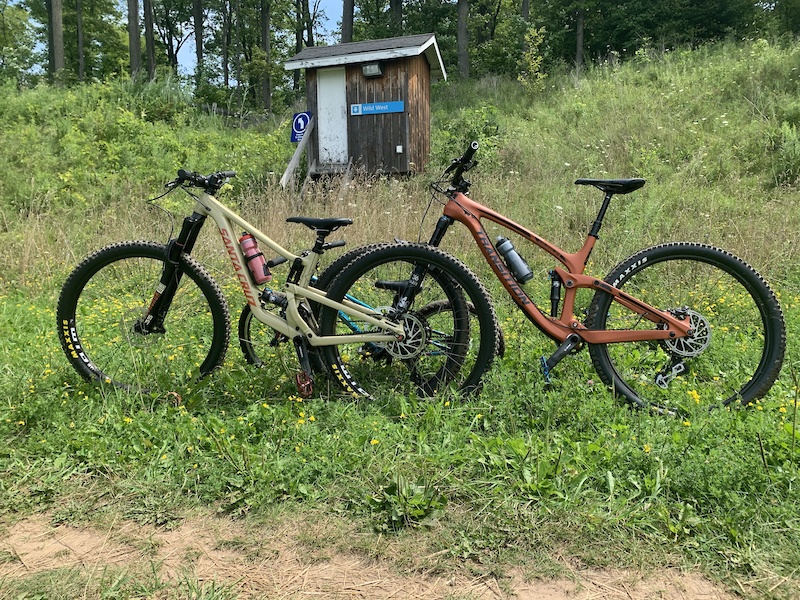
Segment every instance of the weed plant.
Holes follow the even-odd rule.
[[[437,557],[430,568],[446,571],[460,565],[485,574],[520,562],[529,576],[551,576],[560,572],[557,555],[585,565],[696,568],[751,598],[797,598],[800,555],[798,406],[800,299],[797,127],[800,122],[800,47],[759,42],[655,56],[644,53],[632,64],[598,66],[580,79],[553,73],[544,92],[527,93],[514,81],[459,82],[434,89],[433,161],[427,172],[405,179],[359,176],[342,195],[335,179],[311,185],[302,199],[275,186],[275,177],[291,154],[285,124],[244,130],[194,111],[171,85],[137,88],[111,82],[78,88],[0,89],[0,156],[9,167],[0,183],[0,351],[0,513],[3,523],[43,510],[56,522],[82,523],[121,518],[163,526],[177,523],[191,510],[210,506],[225,514],[335,512],[377,531],[407,536],[411,554]],[[481,273],[495,299],[508,346],[478,397],[388,397],[374,403],[343,399],[326,387],[305,401],[294,392],[292,354],[276,347],[274,360],[258,371],[245,364],[234,343],[220,372],[160,398],[87,384],[71,371],[58,348],[53,314],[60,286],[70,269],[90,250],[121,238],[168,239],[171,222],[145,202],[181,166],[200,171],[234,168],[242,174],[224,196],[250,220],[290,248],[310,245],[308,231],[282,223],[293,214],[352,216],[356,224],[343,232],[349,245],[395,238],[426,239],[438,215],[436,203],[427,211],[427,183],[475,137],[481,142],[472,195],[572,252],[581,244],[601,199],[590,190],[571,186],[575,177],[646,177],[648,184],[633,195],[615,198],[588,271],[602,276],[621,260],[646,245],[677,239],[711,242],[744,257],[765,275],[780,296],[789,329],[786,367],[769,396],[747,409],[709,410],[688,393],[678,420],[632,411],[616,403],[598,379],[585,352],[559,364],[554,385],[545,389],[535,364],[553,345],[524,320],[491,279],[465,232],[453,228],[442,245]],[[160,579],[105,579],[90,586],[73,574],[10,583],[17,595],[55,596],[63,588],[135,595],[158,589]],[[216,234],[208,228],[198,246],[199,259],[221,280],[234,312],[244,304]],[[549,260],[518,244],[539,277],[529,284],[536,300],[546,304]],[[180,215],[191,208],[191,199],[174,194],[163,205]]]

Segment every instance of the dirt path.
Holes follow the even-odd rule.
[[[25,579],[58,569],[79,570],[87,589],[111,567],[133,576],[157,574],[160,582],[176,582],[172,592],[159,591],[154,598],[177,598],[177,581],[193,581],[200,586],[213,582],[243,598],[296,599],[316,598],[335,599],[444,599],[597,600],[606,599],[727,600],[734,598],[701,576],[669,569],[650,576],[622,570],[593,570],[569,568],[571,579],[525,581],[518,571],[501,580],[460,575],[439,575],[422,571],[406,572],[385,561],[339,551],[296,524],[272,527],[207,516],[188,519],[174,531],[142,526],[130,521],[112,523],[103,530],[91,527],[53,526],[45,516],[33,516],[0,529],[0,598],[6,597],[2,589],[17,588]]]

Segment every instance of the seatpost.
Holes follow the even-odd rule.
[[[603,220],[608,207],[612,198],[613,194],[609,192],[605,192],[605,196],[600,209],[596,220],[595,220],[589,233],[589,236],[596,238],[599,238],[599,231],[602,225]]]

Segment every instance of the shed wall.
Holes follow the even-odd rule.
[[[347,124],[348,150],[353,162],[369,172],[383,172],[406,173],[424,169],[430,154],[430,95],[431,77],[428,62],[424,55],[409,58],[383,62],[383,77],[364,78],[360,64],[348,65],[345,72],[346,98],[348,110]],[[349,115],[349,105],[356,104],[397,101],[402,100],[405,104],[405,111],[401,113],[358,115]],[[319,114],[317,103],[317,69],[307,69],[306,74],[306,92],[308,109],[315,115]],[[326,169],[320,164],[316,129],[309,141],[308,154],[309,166],[320,172]],[[396,153],[397,146],[402,146],[402,153]]]
[[[345,76],[347,101],[348,105],[355,104],[398,101],[405,102],[405,111],[401,113],[392,113],[348,116],[349,153],[355,163],[361,165],[369,172],[381,171],[388,172],[408,172],[408,140],[409,136],[407,111],[409,105],[408,82],[405,59],[384,63],[382,77],[366,78],[362,75],[361,65],[351,65],[347,67]],[[399,155],[396,151],[396,146],[402,146],[403,150]]]

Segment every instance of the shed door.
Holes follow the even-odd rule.
[[[318,128],[319,162],[324,163],[348,163],[347,118],[347,113],[345,83],[345,68],[332,68],[330,69],[320,69],[316,72],[318,77],[317,94]]]

